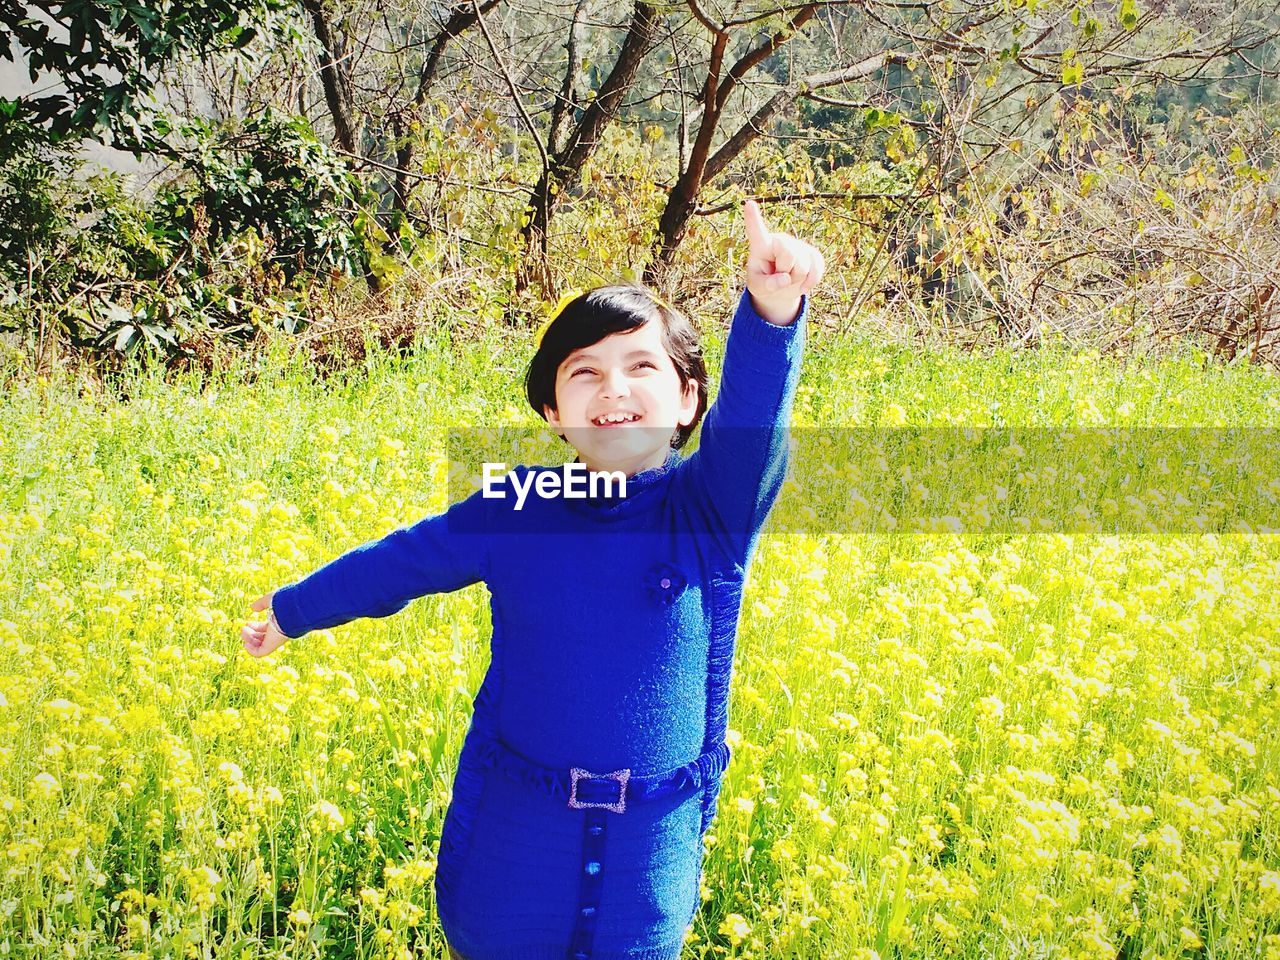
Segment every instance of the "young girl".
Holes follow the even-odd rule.
[[[544,327],[525,382],[529,402],[574,448],[589,471],[621,471],[626,488],[577,498],[530,495],[516,511],[513,496],[497,498],[479,490],[445,511],[346,553],[302,580],[258,599],[252,609],[272,611],[267,622],[243,627],[244,647],[255,656],[268,655],[285,640],[362,617],[391,615],[419,596],[485,581],[492,598],[491,662],[477,695],[442,828],[435,883],[438,912],[454,960],[676,960],[698,907],[704,836],[713,818],[726,763],[729,685],[742,590],[761,526],[777,496],[787,468],[787,428],[801,363],[808,294],[824,273],[824,259],[814,247],[786,234],[769,232],[754,200],[744,210],[749,248],[745,287],[727,340],[720,391],[704,420],[699,448],[687,458],[677,453],[706,410],[706,373],[696,335],[681,315],[636,284],[596,288],[569,301]],[[515,480],[526,484],[553,467],[518,467]]]

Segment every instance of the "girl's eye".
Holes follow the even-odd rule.
[[[576,376],[579,373],[588,372],[592,372],[590,368],[583,367],[576,369],[570,373],[570,377]]]
[[[641,361],[635,365],[635,368],[645,367],[649,367],[653,369],[657,369],[655,364],[650,361]]]

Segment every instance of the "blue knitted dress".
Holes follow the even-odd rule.
[[[698,450],[686,458],[673,450],[664,464],[628,477],[624,496],[528,498],[517,514],[513,497],[498,500],[476,492],[443,512],[350,551],[274,595],[273,608],[284,634],[295,637],[362,617],[390,616],[421,595],[455,590],[483,580],[489,590],[492,625],[490,664],[478,691],[442,829],[435,884],[438,913],[448,942],[467,960],[676,960],[698,907],[704,835],[715,813],[727,751],[728,694],[742,590],[761,527],[784,481],[788,457],[787,429],[802,358],[809,297],[792,325],[776,326],[758,316],[744,290],[729,331],[719,392],[703,420]],[[635,779],[674,772],[678,790],[615,810],[570,808],[563,786],[574,766],[598,775],[624,769]],[[517,474],[554,468],[517,467]]]

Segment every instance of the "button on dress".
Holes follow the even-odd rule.
[[[536,783],[510,773],[495,757],[508,750],[536,767],[561,772],[579,766],[597,774],[629,769],[633,777],[659,774],[689,763],[726,740],[732,664],[743,589],[760,530],[785,478],[788,455],[787,429],[801,364],[809,299],[792,325],[776,326],[759,317],[744,290],[730,328],[719,391],[703,421],[698,449],[687,457],[673,450],[663,465],[629,476],[624,494],[577,499],[528,496],[521,509],[477,491],[443,512],[352,550],[274,595],[273,606],[282,630],[292,638],[363,616],[388,616],[421,596],[484,582],[489,590],[492,627],[489,665],[477,693],[442,829],[434,889],[439,917],[450,945],[469,960],[675,960],[698,909],[704,835],[716,814],[721,777],[669,797],[626,805],[625,812],[574,809]],[[514,472],[523,474],[559,468],[520,466]]]

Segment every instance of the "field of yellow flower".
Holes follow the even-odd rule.
[[[254,597],[298,578],[344,550],[446,507],[447,428],[532,423],[519,389],[528,345],[493,331],[465,344],[442,333],[407,358],[374,358],[359,372],[318,382],[280,348],[202,383],[135,375],[123,400],[66,380],[0,386],[0,915],[0,957],[403,958],[444,954],[430,890],[436,845],[473,694],[487,662],[488,605],[483,585],[417,600],[398,615],[317,632],[260,661],[243,652],[238,632]],[[744,602],[730,720],[733,757],[708,843],[702,906],[685,952],[688,958],[1251,958],[1280,959],[1280,539],[1261,533],[826,532],[816,529],[764,537]],[[1125,363],[1057,354],[929,355],[814,333],[797,404],[796,424],[978,425],[1008,423],[1272,426],[1280,419],[1280,384],[1258,371],[1205,370],[1193,359]],[[790,483],[775,519],[804,508],[804,490]]]

